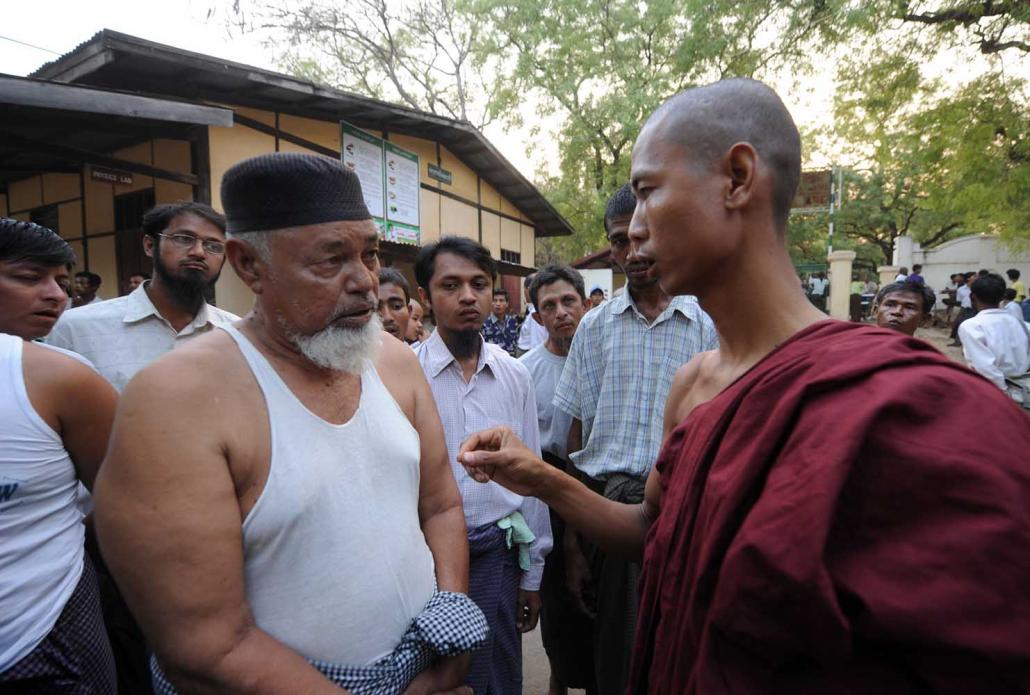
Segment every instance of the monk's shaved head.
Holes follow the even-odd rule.
[[[653,131],[654,136],[679,143],[699,165],[706,168],[720,160],[734,144],[745,142],[750,144],[773,173],[774,185],[772,200],[776,226],[784,228],[800,178],[801,149],[799,132],[784,104],[773,90],[758,81],[742,78],[733,78],[682,92],[664,103],[649,119],[645,127]]]

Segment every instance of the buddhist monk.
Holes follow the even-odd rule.
[[[790,204],[800,176],[799,132],[776,93],[756,81],[734,79],[686,91],[668,101],[649,118],[633,149],[632,184],[638,200],[629,232],[634,252],[651,261],[666,293],[696,295],[719,329],[720,350],[700,354],[678,371],[666,406],[667,437],[639,506],[607,501],[529,453],[508,430],[497,428],[470,436],[458,456],[476,480],[493,479],[523,495],[535,495],[608,551],[643,557],[640,608],[629,689],[632,693],[812,693],[1025,692],[1030,684],[1030,631],[1030,422],[999,390],[922,342],[893,331],[827,319],[796,290],[785,239]],[[743,276],[764,290],[741,304],[738,283]]]

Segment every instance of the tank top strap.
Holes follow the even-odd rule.
[[[275,403],[279,403],[281,399],[272,397],[277,394],[288,396],[288,400],[295,398],[271,364],[245,335],[232,325],[225,324],[217,326],[231,337],[238,347],[265,396],[266,402],[270,409]]]

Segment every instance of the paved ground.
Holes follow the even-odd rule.
[[[527,695],[544,695],[548,692],[549,676],[549,666],[541,641],[539,627],[523,637],[523,655],[524,683],[523,692]],[[941,328],[920,328],[915,336],[932,344],[943,353],[961,364],[965,364],[962,354],[961,348],[947,346],[950,341],[949,330]],[[571,690],[571,694],[579,694],[585,692],[581,690]]]

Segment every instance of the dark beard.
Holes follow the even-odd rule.
[[[479,330],[474,330],[456,331],[447,331],[445,339],[442,332],[441,337],[447,346],[453,357],[457,359],[469,358],[478,355],[481,340]]]
[[[206,299],[206,295],[217,279],[220,273],[208,281],[203,272],[191,269],[185,269],[180,276],[171,273],[160,257],[160,251],[154,254],[153,263],[155,275],[168,292],[172,300],[182,309],[196,316]]]

